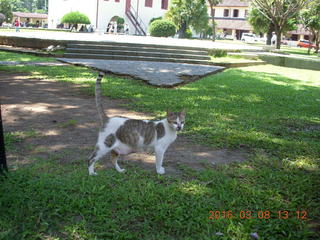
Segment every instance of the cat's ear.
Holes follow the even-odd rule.
[[[180,112],[180,116],[185,116],[186,114],[186,109],[184,109]]]
[[[169,110],[167,110],[167,117],[172,117],[174,114],[175,113]]]

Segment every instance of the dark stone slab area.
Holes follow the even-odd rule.
[[[140,61],[109,60],[82,59],[62,58],[58,58],[58,60],[72,64],[84,66],[121,76],[129,76],[135,79],[140,79],[145,81],[151,85],[165,87],[175,86],[196,80],[207,75],[216,73],[224,70],[224,67],[193,64],[175,63],[160,62]]]

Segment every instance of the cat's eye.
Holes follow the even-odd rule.
[[[186,122],[182,121],[181,124],[184,124]]]
[[[173,124],[177,124],[177,121],[174,121]]]

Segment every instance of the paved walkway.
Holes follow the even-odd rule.
[[[131,61],[109,60],[80,59],[63,58],[58,58],[58,60],[76,65],[80,65],[85,66],[106,72],[122,76],[129,76],[136,79],[140,79],[146,81],[148,84],[156,86],[169,87],[185,83],[196,80],[202,77],[207,75],[216,73],[221,71],[225,69],[224,67],[214,66],[200,65],[176,63],[157,62],[141,61]]]
[[[49,39],[56,40],[88,41],[109,42],[133,43],[146,44],[152,44],[172,46],[177,46],[194,47],[205,48],[212,49],[210,48],[222,49],[239,50],[258,51],[262,50],[262,47],[250,46],[250,45],[227,43],[215,42],[208,40],[195,40],[171,38],[163,38],[147,36],[116,35],[111,34],[95,33],[79,33],[63,32],[41,31],[23,32],[1,31],[0,36],[11,36],[29,38]]]

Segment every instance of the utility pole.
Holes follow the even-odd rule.
[[[4,171],[8,171],[6,159],[5,148],[4,136],[3,131],[2,119],[1,110],[1,102],[0,104],[0,174],[4,173]]]

